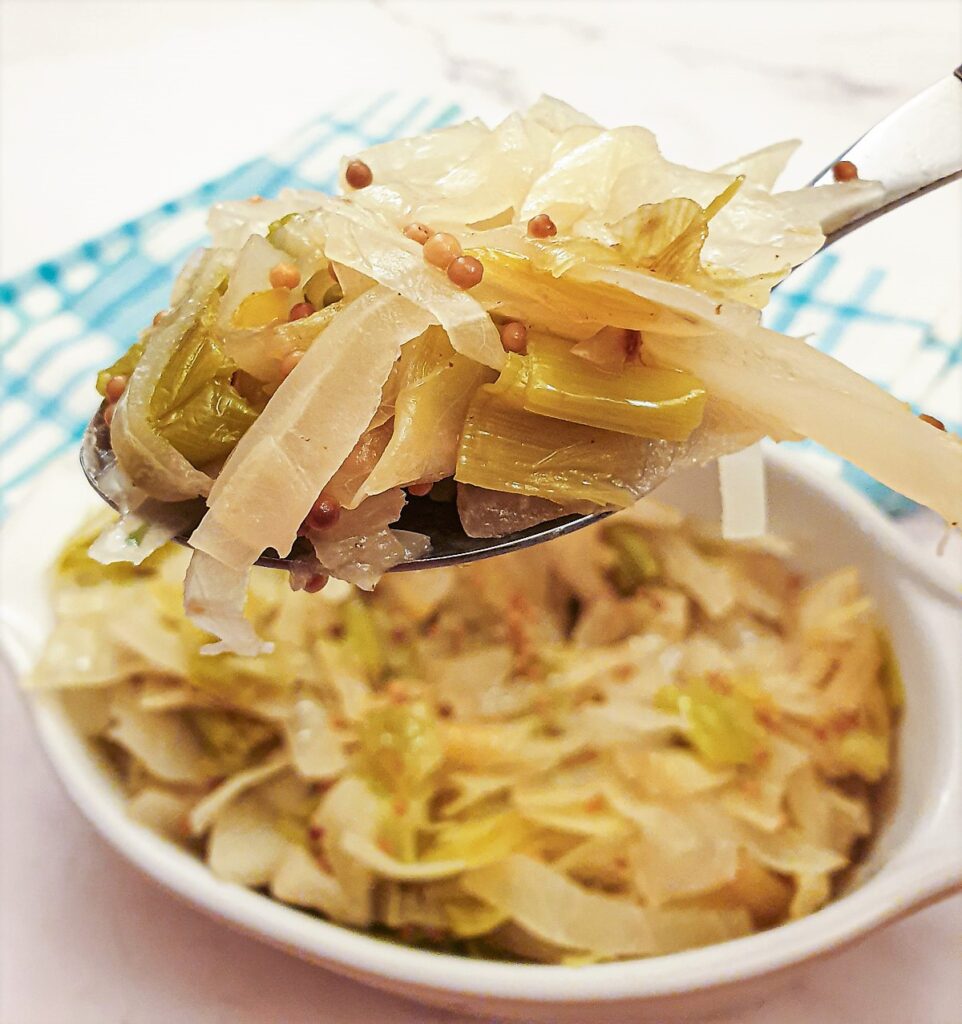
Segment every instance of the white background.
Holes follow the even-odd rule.
[[[800,182],[903,100],[949,72],[962,57],[962,9],[956,1],[791,0],[505,3],[458,0],[413,3],[253,2],[3,0],[0,30],[0,275],[5,277],[225,170],[272,145],[342,97],[396,86],[445,92],[473,112],[496,116],[544,91],[559,95],[604,121],[646,124],[657,131],[669,156],[710,166],[779,138],[797,136],[806,140],[791,173]],[[426,1024],[454,1019],[378,995],[225,930],[156,890],[101,843],[64,797],[43,760],[12,686],[0,684],[0,1024],[257,1024],[291,1022]],[[805,983],[775,1002],[739,1017],[739,1024],[958,1024],[962,1010],[960,898],[930,909],[809,970]],[[956,186],[854,236],[842,252],[889,266],[891,281],[912,308],[932,308],[959,289],[960,192]]]

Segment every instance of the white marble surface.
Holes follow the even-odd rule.
[[[710,165],[783,136],[806,139],[791,175],[799,182],[904,99],[950,71],[962,55],[962,26],[956,0],[776,0],[644,2],[350,2],[71,2],[7,0],[2,5],[0,105],[0,276],[5,276],[236,164],[266,147],[343,94],[398,84],[410,89],[446,90],[467,108],[494,117],[546,90],[581,106],[603,121],[649,124],[672,157]],[[101,844],[61,792],[43,760],[13,688],[0,679],[0,1024],[262,1024],[273,1022],[440,1024],[454,1019],[371,992],[229,932],[168,898]],[[773,1003],[740,1017],[738,1024],[957,1024],[962,1013],[960,897],[918,915],[809,970],[804,982]],[[853,257],[885,261],[896,286],[915,307],[937,304],[958,290],[960,190],[953,187],[844,242]],[[910,527],[925,541],[932,537],[932,526],[923,520]]]

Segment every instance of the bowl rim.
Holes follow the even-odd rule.
[[[962,886],[962,858],[951,830],[938,828],[947,821],[946,807],[960,797],[959,771],[924,820],[875,875],[809,917],[728,942],[656,957],[576,967],[479,960],[401,945],[339,925],[246,888],[215,878],[205,863],[126,816],[119,791],[60,710],[55,699],[35,695],[29,702],[44,750],[71,799],[106,840],[144,873],[191,903],[247,933],[345,973],[460,996],[559,1003],[606,1002],[694,993],[768,974],[823,955]],[[787,475],[851,517],[926,595],[954,612],[962,608],[962,600],[934,556],[917,550],[878,509],[843,482],[819,473],[780,452],[767,451],[766,462],[777,473]],[[0,652],[16,677],[28,668],[32,656],[27,645],[12,642],[8,631],[0,621]],[[29,514],[29,495],[0,532],[0,541],[14,533]],[[953,746],[962,749],[962,722],[952,735]],[[52,476],[65,467],[54,465],[43,476]]]

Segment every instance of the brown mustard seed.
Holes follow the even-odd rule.
[[[423,248],[424,259],[432,265],[445,271],[455,258],[462,256],[462,248],[457,238],[447,232],[437,232],[426,241]]]
[[[530,219],[527,226],[527,232],[531,237],[538,238],[554,237],[557,233],[557,227],[551,218],[547,214],[543,213]]]
[[[309,302],[305,301],[295,304],[291,309],[288,317],[289,323],[311,315],[316,311],[314,306]]]
[[[103,419],[105,424],[109,427],[113,418],[116,405],[115,403],[110,403],[104,408]]]
[[[324,588],[328,581],[328,576],[321,574],[315,574],[306,581],[303,588],[305,592],[312,594],[318,592]]]
[[[128,382],[127,376],[121,375],[117,375],[108,380],[105,387],[105,396],[109,403],[116,403],[123,394]]]
[[[832,169],[834,180],[837,182],[846,182],[858,179],[858,170],[855,164],[848,160],[841,160],[834,165]]]
[[[280,362],[279,371],[282,379],[286,378],[298,364],[305,354],[302,350],[295,349],[288,353]]]
[[[338,501],[331,496],[321,493],[315,502],[305,519],[305,524],[309,529],[320,530],[332,527],[338,522],[341,512],[341,507]]]
[[[527,330],[524,324],[514,321],[501,325],[500,330],[500,336],[503,347],[506,351],[523,355],[526,351],[526,340]]]
[[[285,288],[290,289],[295,287],[300,283],[301,277],[299,269],[292,263],[282,262],[273,267],[269,273],[269,281],[272,288]]]
[[[373,174],[370,167],[362,161],[356,159],[350,161],[347,165],[345,172],[345,179],[348,185],[354,189],[361,189],[370,185],[373,180]]]
[[[424,245],[435,233],[431,228],[424,224],[419,222],[412,222],[404,227],[403,234],[409,239],[413,240],[419,244]]]
[[[937,418],[928,414],[920,414],[919,419],[941,431],[945,432],[946,428],[943,422]]]
[[[395,679],[390,682],[385,689],[385,693],[391,703],[398,705],[402,705],[410,701],[412,695],[409,689],[401,680]]]
[[[457,287],[467,290],[477,285],[483,278],[483,264],[473,256],[463,255],[454,259],[447,267],[447,276]]]
[[[409,494],[418,497],[422,497],[427,495],[433,487],[433,482],[421,482],[409,485],[406,489]]]

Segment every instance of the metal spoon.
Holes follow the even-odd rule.
[[[872,207],[864,208],[845,222],[830,225],[823,248],[887,212],[962,176],[962,65],[949,75],[893,112],[830,163],[810,184],[825,184],[833,181],[833,167],[842,159],[852,160],[862,179],[879,181],[885,190]],[[431,537],[430,553],[395,567],[400,571],[437,567],[489,557],[547,541],[595,522],[610,513],[567,515],[499,538],[472,538],[465,534],[454,502],[439,502],[427,497],[410,497],[396,526]],[[114,504],[97,484],[102,472],[113,460],[109,433],[100,408],[87,427],[82,442],[80,462],[87,479],[107,504]],[[267,550],[256,564],[287,569],[291,559]],[[189,530],[174,539],[186,544]],[[204,508],[198,501],[198,521]]]

